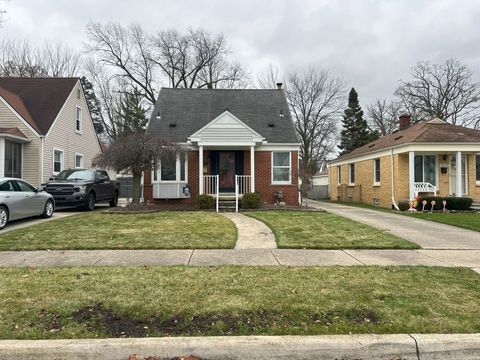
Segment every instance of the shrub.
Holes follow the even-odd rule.
[[[201,209],[211,209],[215,207],[215,198],[209,195],[201,194],[203,195],[198,195],[195,199],[195,204]]]
[[[262,202],[261,197],[259,193],[247,193],[243,195],[243,196],[240,203],[241,208],[246,209],[257,209],[261,206]]]
[[[399,201],[398,206],[399,210],[402,211],[406,211],[410,208],[409,201],[407,200],[401,200],[403,201]]]

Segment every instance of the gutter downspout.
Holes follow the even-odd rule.
[[[397,204],[395,199],[394,172],[394,166],[393,153],[393,149],[390,149],[390,153],[391,177],[391,184],[392,200],[392,204],[397,211],[399,211],[400,210]]]
[[[41,144],[41,148],[40,171],[40,186],[43,182],[44,174],[44,150],[45,136],[41,135],[40,138]]]

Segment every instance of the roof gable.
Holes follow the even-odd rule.
[[[29,78],[7,77],[0,77],[0,96],[38,133],[42,135],[46,135],[77,82],[79,78]]]
[[[235,116],[228,110],[227,110],[221,114],[189,137],[190,142],[200,145],[224,145],[228,144],[241,145],[254,145],[263,142],[264,137],[248,126]]]

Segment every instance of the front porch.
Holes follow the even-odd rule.
[[[457,151],[439,151],[435,152],[429,151],[410,151],[408,154],[408,190],[410,199],[423,195],[444,196],[471,196],[475,197],[474,187],[480,185],[475,183],[475,176],[473,166],[475,154],[467,152]]]

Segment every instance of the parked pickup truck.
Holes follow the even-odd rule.
[[[120,189],[119,181],[111,181],[108,174],[105,170],[83,169],[70,169],[61,171],[55,178],[51,178],[47,183],[43,184],[44,190],[53,196],[57,207],[82,207],[88,210],[93,210],[97,202],[108,202],[111,207],[117,206]]]

